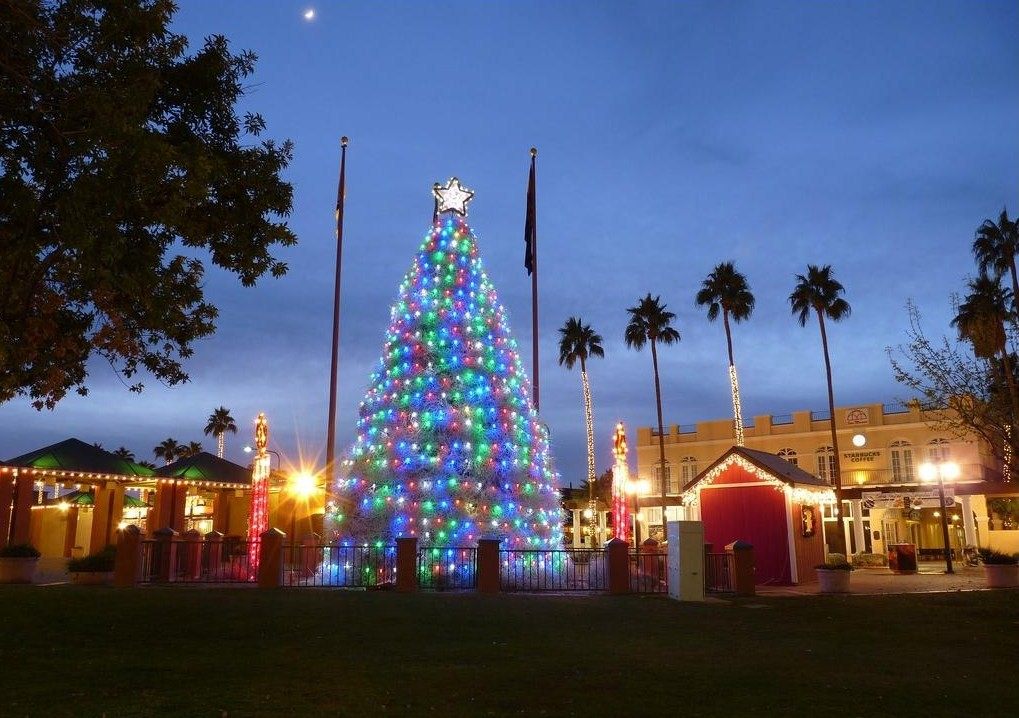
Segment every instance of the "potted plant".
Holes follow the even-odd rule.
[[[980,548],[979,554],[984,565],[984,569],[987,586],[991,588],[1012,588],[1019,587],[1019,561],[1015,556],[988,548]]]
[[[116,550],[116,546],[108,546],[99,552],[77,559],[73,559],[68,562],[68,569],[72,583],[82,585],[98,585],[110,583],[113,577]]]
[[[821,594],[849,593],[850,576],[853,567],[842,554],[830,554],[825,562],[815,567],[820,586]]]
[[[0,583],[31,583],[41,554],[35,547],[29,544],[17,544],[0,547]]]

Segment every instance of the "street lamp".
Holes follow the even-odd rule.
[[[625,489],[626,493],[632,497],[632,513],[634,540],[635,549],[639,550],[640,541],[639,538],[639,528],[637,499],[638,495],[643,495],[649,493],[650,489],[650,482],[646,479],[639,479],[632,481],[627,481]]]
[[[280,453],[274,450],[269,449],[265,449],[266,452],[275,456],[277,460],[277,471],[281,470],[281,457]],[[243,447],[244,453],[252,453],[253,449],[249,444]]]
[[[944,545],[944,552],[946,563],[946,573],[954,574],[949,536],[948,519],[944,487],[945,479],[951,481],[959,477],[960,471],[958,464],[951,462],[939,462],[937,463],[924,463],[919,468],[919,475],[922,480],[928,482],[937,480],[938,486],[941,521]]]

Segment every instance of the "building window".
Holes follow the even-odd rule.
[[[661,507],[644,507],[642,510],[646,517],[648,525],[660,525],[662,522],[662,511]]]
[[[910,443],[906,441],[895,441],[890,446],[891,467],[892,475],[892,481],[897,483],[914,481],[913,451]]]
[[[829,446],[819,448],[815,451],[817,471],[817,476],[821,479],[829,482],[833,482],[835,474],[835,457],[834,450]]]
[[[938,463],[947,462],[950,458],[950,453],[949,440],[942,438],[935,438],[928,442],[927,452],[928,460],[933,463]]]
[[[673,493],[678,493],[697,476],[698,470],[696,457],[688,456],[681,459],[681,483]]]
[[[781,458],[785,460],[794,465],[798,465],[798,460],[796,451],[790,448],[783,448],[776,454]]]
[[[662,490],[661,477],[661,465],[653,467],[652,490],[652,495],[660,495]],[[667,493],[678,495],[679,491],[675,484],[670,465],[666,462],[665,471]]]

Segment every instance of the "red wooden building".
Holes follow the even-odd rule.
[[[757,584],[788,585],[817,580],[813,568],[824,561],[824,547],[821,504],[834,502],[834,494],[829,484],[795,465],[773,454],[743,447],[733,447],[684,487],[684,506],[695,506],[704,525],[705,539],[717,551],[737,540],[748,542],[754,546]]]

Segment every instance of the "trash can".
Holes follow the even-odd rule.
[[[893,573],[900,574],[913,574],[917,573],[917,564],[916,545],[911,543],[889,544],[888,551],[888,555],[889,567]]]

